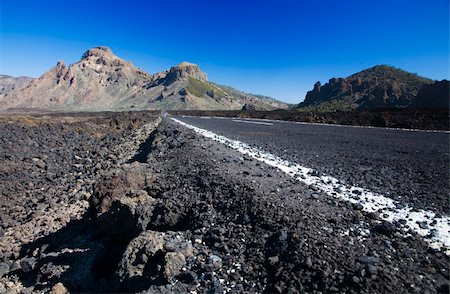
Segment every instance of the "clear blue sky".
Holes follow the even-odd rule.
[[[114,53],[150,73],[161,71],[184,60],[199,64],[212,81],[232,86],[248,92],[268,95],[292,103],[299,103],[317,80],[325,82],[331,77],[343,77],[378,64],[388,64],[435,79],[449,78],[449,0],[443,0],[339,0],[331,1],[309,0],[305,1],[281,0],[218,0],[192,1],[170,0],[139,1],[127,0],[118,1],[32,0],[1,0],[0,74],[39,76],[55,64],[57,60],[63,60],[68,64],[78,61],[84,51],[93,46],[104,45],[111,47]]]

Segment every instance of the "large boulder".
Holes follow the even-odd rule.
[[[144,169],[140,168],[139,163],[135,163],[126,168],[122,174],[105,177],[94,187],[94,192],[90,200],[90,210],[91,214],[95,219],[98,232],[104,235],[123,237],[124,235],[133,236],[146,229],[149,223],[152,219],[153,212],[156,202],[154,198],[149,195],[147,191],[152,179],[146,173]]]

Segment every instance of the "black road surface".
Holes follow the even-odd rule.
[[[213,118],[177,116],[176,118],[184,122],[236,140],[257,146],[270,153],[318,171],[322,174],[330,175],[346,183],[377,192],[418,209],[430,210],[445,214],[449,214],[449,133],[376,128],[312,124],[277,121],[270,121],[229,118]]]

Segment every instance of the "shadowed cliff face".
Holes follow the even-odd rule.
[[[251,103],[262,109],[287,108],[285,104],[271,99],[261,99],[254,95],[244,93],[228,87],[224,88],[209,82],[205,73],[195,64],[183,62],[165,71],[151,75],[134,66],[133,64],[118,57],[107,47],[96,47],[86,51],[82,56],[81,60],[69,66],[65,65],[63,61],[58,61],[54,67],[20,91],[11,92],[8,97],[0,97],[0,110],[23,108],[37,108],[67,110],[73,111],[82,110],[94,111],[107,110],[129,110],[166,109],[214,109],[223,110],[240,109],[245,103]]]
[[[328,83],[323,85],[319,82],[316,83],[313,90],[308,92],[306,96],[305,101],[300,104],[300,107],[318,107],[328,111],[396,107],[407,107],[412,105],[421,87],[433,83],[430,80],[402,70],[387,66],[377,66],[363,71],[346,78],[331,78]]]

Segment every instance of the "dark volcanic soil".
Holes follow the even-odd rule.
[[[427,293],[448,292],[448,257],[437,251],[429,250],[424,242],[416,236],[404,236],[394,225],[377,221],[372,215],[366,215],[357,207],[319,193],[297,182],[280,172],[217,143],[205,139],[169,121],[163,121],[154,132],[135,129],[107,135],[114,137],[105,146],[116,159],[91,154],[91,161],[113,164],[95,177],[91,196],[82,196],[89,199],[89,209],[80,209],[84,214],[55,231],[31,236],[27,244],[20,244],[19,254],[2,253],[0,267],[0,291],[59,291],[67,289],[71,292],[195,292],[199,293],[240,292],[294,293],[299,292]],[[2,241],[16,233],[21,234],[25,230],[10,224]],[[135,142],[134,148],[117,148],[114,154],[112,146],[124,146],[115,141]],[[134,139],[145,133],[148,140]],[[26,137],[19,130],[15,137],[22,138]],[[35,183],[43,182],[43,178],[36,178]],[[14,129],[16,124],[2,126]],[[23,202],[25,209],[33,205]],[[56,194],[51,199],[64,197]],[[44,204],[49,198],[41,197]],[[6,212],[13,206],[5,206]]]

